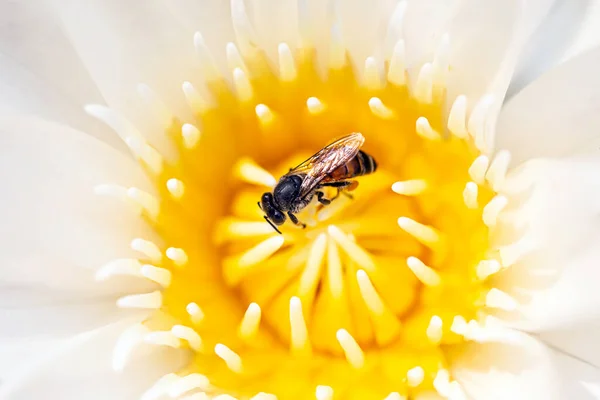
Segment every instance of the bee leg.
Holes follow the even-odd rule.
[[[305,223],[301,223],[298,219],[293,213],[289,212],[287,213],[291,221],[296,225],[298,225],[302,227],[303,229],[306,228],[306,224]]]
[[[320,191],[316,191],[315,193],[317,194],[317,199],[321,204],[326,205],[330,204],[331,202],[331,200],[329,199],[325,199],[324,196],[325,195],[324,193]]]

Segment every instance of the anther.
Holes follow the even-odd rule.
[[[162,127],[164,129],[169,128],[173,121],[173,114],[169,110],[165,104],[159,98],[153,90],[146,84],[140,83],[137,87],[138,92],[140,96],[146,103],[150,108],[150,112],[149,114],[154,116]]]
[[[487,205],[483,208],[482,217],[483,221],[486,226],[491,227],[495,226],[499,215],[508,203],[508,199],[502,195],[497,195],[489,201]]]
[[[477,277],[481,280],[485,280],[490,276],[500,271],[501,267],[500,263],[496,260],[484,260],[480,261],[476,267],[476,271]]]
[[[112,361],[112,369],[118,372],[123,370],[131,353],[136,346],[143,342],[144,338],[150,331],[145,325],[140,323],[132,326],[123,331],[118,338],[113,350]]]
[[[466,126],[467,100],[466,96],[460,95],[454,101],[449,114],[448,119],[447,126],[450,132],[457,137],[462,138],[466,138],[468,134]]]
[[[379,67],[374,57],[367,57],[365,61],[364,78],[366,88],[370,90],[376,90],[382,88],[382,80],[380,74]]]
[[[270,187],[275,186],[277,180],[268,172],[247,158],[241,158],[234,168],[234,174],[240,179],[248,183]]]
[[[125,258],[114,260],[107,263],[97,270],[95,274],[95,279],[99,281],[103,281],[117,275],[126,275],[138,277],[141,277],[142,275],[141,271],[142,265],[137,259],[132,259]]]
[[[334,391],[332,387],[324,385],[318,385],[315,392],[316,400],[329,400],[333,399]]]
[[[117,300],[117,306],[121,308],[129,308],[152,309],[159,309],[162,305],[162,293],[158,290],[150,293],[130,295],[122,297]]]
[[[458,335],[464,335],[467,331],[467,322],[465,318],[459,315],[458,315],[453,318],[453,322],[450,328],[450,331]]]
[[[167,180],[166,185],[167,189],[173,198],[177,200],[181,199],[184,196],[185,192],[185,186],[181,180],[174,178],[169,178],[171,179]]]
[[[383,119],[390,119],[394,118],[395,114],[393,110],[383,104],[383,102],[377,97],[372,97],[368,103],[372,113],[376,116]]]
[[[444,397],[448,396],[450,389],[450,376],[448,371],[444,369],[439,369],[433,381],[433,385],[438,394]]]
[[[195,148],[199,141],[201,135],[199,130],[194,125],[186,123],[182,125],[182,136],[184,145],[187,149],[191,149]]]
[[[485,303],[487,307],[500,309],[507,311],[513,311],[518,308],[518,304],[516,300],[506,293],[496,288],[492,288],[487,294],[485,299]]]
[[[424,264],[421,260],[416,257],[412,257],[412,256],[407,258],[407,265],[415,275],[424,285],[429,286],[437,286],[441,284],[441,279],[437,272],[430,267]]]
[[[423,244],[427,246],[431,246],[435,245],[440,242],[441,239],[439,234],[434,228],[420,223],[414,220],[407,217],[400,217],[397,222],[400,227],[416,239]]]
[[[492,161],[490,166],[486,174],[486,178],[489,183],[494,191],[499,191],[502,187],[504,183],[506,175],[511,158],[510,152],[503,150],[497,153],[495,157]]]
[[[174,325],[171,329],[172,334],[179,339],[187,341],[191,349],[198,351],[202,351],[202,340],[199,334],[192,328],[187,326],[181,325]]]
[[[331,224],[328,228],[328,233],[341,248],[361,267],[368,271],[372,271],[375,267],[375,265],[369,254],[358,245],[348,238],[349,237],[337,227]]]
[[[268,125],[273,122],[274,118],[274,114],[269,107],[263,104],[259,104],[255,106],[255,112],[261,125],[264,126]]]
[[[339,329],[336,334],[336,337],[339,343],[343,350],[347,360],[353,368],[358,369],[362,368],[364,364],[364,354],[360,347],[356,341],[349,332],[344,329]]]
[[[441,341],[443,333],[442,327],[443,323],[442,319],[439,316],[435,315],[431,317],[428,327],[426,331],[427,338],[434,344],[439,344]]]
[[[280,79],[285,82],[289,82],[295,80],[297,76],[297,72],[294,58],[290,49],[287,43],[281,43],[278,45],[279,67],[280,75]]]
[[[235,68],[233,72],[233,80],[234,84],[238,97],[240,101],[245,102],[250,101],[253,97],[253,91],[252,86],[249,80],[243,70],[239,68]]]
[[[469,168],[468,172],[472,180],[478,184],[484,184],[485,177],[489,164],[489,158],[484,155],[479,155],[473,162]]]
[[[289,310],[291,333],[290,345],[292,353],[297,354],[302,354],[307,355],[311,353],[311,346],[309,341],[307,328],[303,313],[301,300],[295,296],[290,299]]]
[[[132,136],[125,138],[125,142],[135,157],[146,164],[152,173],[158,175],[163,171],[164,159],[160,154],[142,138]]]
[[[391,189],[396,193],[407,196],[413,196],[418,195],[424,192],[427,188],[427,181],[420,179],[416,179],[414,180],[400,181],[396,182],[392,185]]]
[[[150,241],[141,238],[137,238],[132,240],[130,246],[133,250],[141,253],[145,255],[152,262],[157,263],[162,260],[162,253],[159,247],[154,243]]]
[[[170,259],[176,266],[181,267],[185,266],[188,261],[188,257],[186,253],[183,249],[179,248],[171,247],[167,249],[165,253],[168,259]]]
[[[478,185],[474,182],[469,182],[465,185],[465,189],[463,191],[463,199],[466,206],[470,209],[474,209],[478,208]]]
[[[164,287],[168,287],[170,285],[172,277],[170,271],[166,269],[147,264],[146,264],[141,267],[141,275],[154,282],[155,282]]]
[[[204,313],[197,303],[191,302],[186,306],[186,310],[189,315],[191,320],[193,324],[197,325],[201,323],[204,318]]]
[[[425,375],[423,368],[419,366],[418,366],[408,370],[407,375],[407,383],[409,387],[414,387],[418,386],[423,382]]]
[[[441,138],[440,134],[433,129],[430,124],[426,117],[420,116],[416,121],[416,133],[421,137],[425,139],[434,140],[440,140]]]
[[[209,104],[207,100],[203,98],[195,88],[191,82],[185,81],[182,85],[182,90],[186,99],[186,101],[191,110],[195,114],[199,114],[205,111],[209,108]]]
[[[384,400],[405,400],[408,399],[404,396],[400,395],[400,393],[396,392],[391,392],[386,396]]]
[[[238,331],[240,338],[247,340],[251,339],[257,334],[259,327],[261,319],[261,310],[260,306],[256,303],[251,303],[248,307],[240,324]]]
[[[180,339],[173,335],[172,331],[155,331],[153,332],[149,332],[144,338],[144,342],[151,344],[171,347],[173,348],[177,348],[181,347],[181,343]]]
[[[314,97],[311,97],[307,99],[306,104],[309,112],[314,115],[319,114],[324,111],[326,107],[325,106],[318,98]]]
[[[170,386],[168,393],[169,397],[174,398],[178,398],[188,392],[197,389],[206,389],[209,385],[209,379],[205,376],[198,373],[193,373],[180,378]]]
[[[226,56],[229,68],[233,71],[237,68],[243,71],[247,71],[245,64],[242,58],[236,45],[229,41],[226,45]]]
[[[215,345],[214,351],[216,355],[224,361],[230,370],[236,373],[242,373],[242,361],[239,355],[232,350],[224,344],[219,343]]]
[[[401,86],[405,85],[407,80],[406,76],[405,53],[405,45],[403,40],[398,40],[394,47],[393,52],[390,63],[388,68],[387,77],[388,81],[394,85]]]
[[[219,72],[217,68],[213,58],[207,45],[206,44],[202,35],[200,32],[195,32],[194,37],[194,46],[197,54],[200,60],[200,64],[202,68],[202,72],[207,80],[213,80],[219,77]]]
[[[430,104],[433,99],[433,69],[431,63],[425,63],[420,70],[417,79],[414,90],[414,97],[420,102],[426,104]]]

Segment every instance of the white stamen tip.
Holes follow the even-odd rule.
[[[467,322],[465,318],[461,316],[455,316],[453,320],[453,322],[450,328],[450,330],[454,333],[458,335],[464,335],[467,331]]]
[[[186,393],[196,389],[206,389],[209,385],[209,379],[205,376],[198,373],[194,373],[183,377],[172,383],[168,391],[169,397],[174,398],[179,398]]]
[[[133,250],[141,253],[145,255],[150,261],[158,263],[162,260],[162,253],[159,247],[154,243],[150,241],[141,238],[137,238],[132,240],[130,246]]]
[[[160,211],[160,207],[159,200],[154,196],[135,187],[132,187],[127,190],[128,197],[144,209],[152,219],[156,219],[158,216]]]
[[[310,343],[308,337],[308,332],[303,313],[301,300],[296,296],[290,297],[289,310],[289,314],[291,330],[291,336],[290,343],[291,351],[296,354],[309,354],[311,350]]]
[[[197,303],[191,302],[186,306],[186,310],[187,312],[190,316],[191,321],[195,324],[199,324],[204,318],[204,313]]]
[[[255,112],[260,122],[263,126],[272,123],[274,119],[274,115],[270,108],[267,106],[263,104],[259,104],[255,106]]]
[[[379,67],[375,58],[373,57],[367,57],[365,61],[365,68],[364,73],[365,81],[365,85],[368,89],[372,90],[376,90],[382,87],[382,82],[379,71]]]
[[[236,45],[229,41],[226,45],[226,56],[228,63],[228,65],[231,70],[238,68],[242,70],[246,70],[246,67],[242,57]]]
[[[174,199],[180,199],[184,196],[185,192],[185,186],[182,181],[179,180],[175,178],[170,178],[172,179],[167,180],[166,185],[167,189]]]
[[[135,157],[144,162],[154,174],[159,175],[163,169],[164,160],[160,154],[142,138],[130,136],[125,139],[125,142]]]
[[[199,141],[201,135],[199,130],[194,125],[186,123],[182,125],[182,136],[184,145],[187,149],[191,149],[195,148]]]
[[[443,323],[442,319],[439,316],[435,315],[431,317],[428,327],[427,326],[426,334],[430,341],[435,344],[439,344],[441,341],[443,333],[442,327]]]
[[[132,351],[137,345],[143,342],[145,336],[150,332],[148,328],[142,324],[135,324],[121,333],[113,349],[112,366],[115,371],[119,372],[123,370]]]
[[[423,368],[419,366],[418,366],[411,369],[407,372],[407,382],[408,386],[413,387],[415,387],[419,385],[423,382],[425,375]]]
[[[283,246],[285,240],[283,235],[277,235],[264,240],[244,253],[238,260],[238,265],[243,268],[256,265],[266,260]]]
[[[190,347],[191,348],[196,351],[200,351],[202,348],[202,342],[201,338],[197,332],[192,328],[187,326],[181,325],[174,325],[171,329],[172,334],[178,338],[187,341]]]
[[[407,265],[415,275],[424,285],[431,286],[437,286],[441,284],[441,279],[437,272],[430,267],[426,265],[419,259],[411,256],[407,260]]]
[[[157,283],[164,287],[168,287],[170,285],[172,277],[170,271],[166,269],[157,267],[152,265],[146,264],[141,267],[141,274],[148,279]]]
[[[508,294],[495,288],[493,288],[487,293],[485,301],[486,306],[491,308],[495,308],[507,311],[515,311],[518,307],[518,302]]]
[[[485,150],[486,142],[486,138],[487,120],[489,112],[494,102],[494,95],[484,95],[477,103],[472,111],[467,124],[469,134],[475,139],[475,144],[478,149]]]
[[[233,81],[240,101],[245,102],[250,101],[253,97],[253,91],[252,86],[248,78],[242,69],[236,67],[233,72]]]
[[[333,398],[334,392],[333,388],[329,386],[323,385],[318,385],[316,388],[315,397],[316,395],[316,400],[330,400]]]
[[[491,184],[493,190],[497,192],[501,190],[503,185],[505,181],[507,171],[510,163],[511,157],[510,152],[503,150],[497,153],[490,166],[487,172],[486,177],[487,181]]]
[[[363,367],[364,363],[364,355],[360,347],[356,341],[349,332],[344,329],[339,329],[336,334],[336,337],[345,354],[347,360],[355,369],[359,369]]]
[[[206,80],[212,80],[218,78],[219,72],[215,64],[211,54],[205,42],[203,35],[199,32],[195,32],[194,37],[194,46],[202,67],[202,72],[204,73]]]
[[[460,94],[455,100],[451,108],[448,118],[447,126],[450,132],[457,137],[462,138],[467,138],[468,132],[466,126],[467,100],[466,96]]]
[[[118,259],[110,262],[104,265],[96,271],[95,275],[95,279],[99,281],[103,281],[108,279],[114,276],[121,275],[126,275],[138,277],[142,276],[141,269],[141,263],[136,259]]]
[[[394,47],[392,56],[388,70],[387,77],[388,81],[397,86],[402,86],[406,84],[407,80],[406,76],[405,55],[405,45],[403,39],[396,42]]]
[[[368,103],[372,113],[378,117],[384,119],[389,119],[393,118],[395,114],[394,114],[393,110],[384,105],[380,99],[376,97],[372,97]]]
[[[183,249],[179,248],[171,247],[166,250],[166,255],[175,265],[179,267],[183,267],[188,261],[188,257],[186,253]]]
[[[325,106],[318,98],[314,97],[311,97],[307,99],[306,104],[309,112],[314,115],[318,114],[324,111],[325,110]]]
[[[281,80],[287,82],[295,80],[297,75],[296,67],[294,59],[291,51],[287,43],[280,43],[278,48],[280,75]]]
[[[260,185],[270,187],[274,187],[277,181],[269,172],[265,170],[249,159],[245,158],[239,161],[234,168],[234,174],[239,178],[244,181],[248,183]]]
[[[469,182],[465,185],[465,189],[463,191],[463,199],[466,206],[470,209],[474,209],[478,208],[478,185],[474,182]]]
[[[394,192],[402,195],[409,196],[413,196],[418,195],[424,192],[427,188],[427,183],[425,180],[417,179],[415,180],[411,180],[395,182],[391,187]]]
[[[182,90],[183,92],[189,107],[190,107],[191,111],[197,114],[204,112],[209,106],[207,100],[203,98],[200,94],[195,88],[191,82],[185,81],[182,85]]]
[[[497,195],[485,206],[483,210],[482,217],[484,224],[489,227],[492,227],[496,225],[499,215],[502,211],[508,204],[508,200],[505,196]]]
[[[422,67],[418,75],[417,81],[415,85],[414,92],[414,97],[420,102],[426,104],[430,104],[433,100],[433,69],[431,63],[425,63]]]
[[[330,225],[328,228],[328,233],[334,240],[344,251],[347,254],[361,267],[368,271],[372,271],[375,267],[375,264],[368,252],[351,240],[350,237],[341,230],[336,225]]]
[[[156,345],[172,347],[173,348],[177,348],[181,347],[181,340],[175,336],[173,334],[171,331],[153,331],[155,332],[150,332],[144,337],[144,341],[147,343]]]
[[[117,300],[117,306],[121,308],[129,308],[152,309],[159,309],[162,305],[162,293],[158,290],[153,292],[144,294],[129,295],[122,297]]]
[[[410,218],[406,217],[400,217],[397,222],[399,226],[409,234],[416,238],[420,242],[428,246],[434,245],[440,241],[440,237],[438,232],[434,228],[420,223]]]
[[[430,124],[426,117],[420,116],[416,121],[416,131],[419,136],[425,139],[433,140],[437,140],[441,139],[440,134],[433,129]]]
[[[484,155],[479,155],[473,162],[469,168],[468,172],[472,180],[478,184],[484,184],[485,177],[489,164],[489,158]]]
[[[123,141],[126,142],[128,138],[132,137],[144,142],[144,138],[134,125],[126,119],[112,110],[105,106],[94,104],[84,105],[84,110],[90,115],[98,119],[107,125],[116,132]]]
[[[376,290],[371,281],[368,275],[365,271],[361,269],[356,272],[357,283],[358,283],[360,293],[366,304],[368,309],[375,315],[383,315],[385,311],[385,306],[379,295]]]
[[[236,373],[242,373],[242,361],[239,355],[232,350],[224,344],[217,343],[214,349],[215,353],[219,358],[223,359],[230,370]]]
[[[447,398],[450,390],[450,376],[448,371],[444,369],[439,369],[433,381],[433,385],[435,389],[440,395]]]
[[[496,260],[483,260],[478,263],[476,268],[476,272],[477,276],[480,280],[484,280],[490,276],[500,271],[501,269],[501,263]]]
[[[251,398],[250,400],[278,400],[277,396],[273,394],[261,392]]]
[[[251,303],[248,307],[245,313],[239,328],[239,336],[244,339],[250,339],[255,336],[258,331],[262,314],[260,306],[256,303]]]

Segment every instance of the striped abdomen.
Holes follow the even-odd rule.
[[[377,164],[374,158],[368,154],[362,151],[359,151],[356,156],[345,164],[332,171],[328,176],[331,180],[340,181],[353,178],[353,177],[365,175],[375,172],[377,168]]]

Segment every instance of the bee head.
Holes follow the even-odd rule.
[[[286,218],[285,214],[281,211],[277,207],[274,202],[273,194],[269,192],[265,192],[261,197],[261,201],[259,202],[259,206],[263,212],[264,212],[268,222],[277,225],[281,225],[285,222]],[[278,230],[274,227],[278,232]]]

